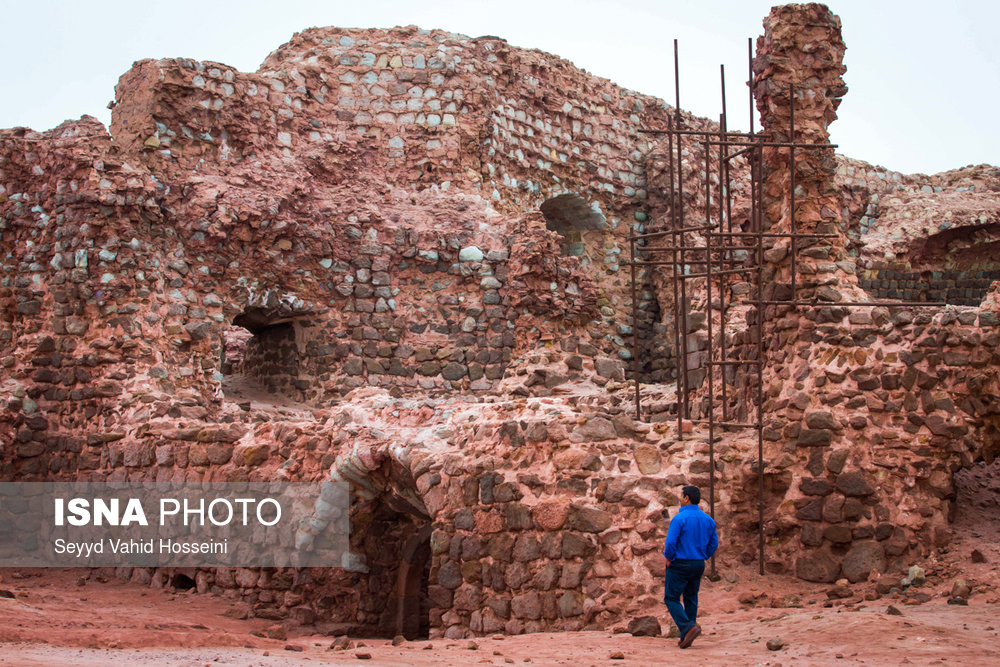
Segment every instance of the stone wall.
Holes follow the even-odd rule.
[[[356,571],[122,570],[118,575],[159,586],[185,581],[242,598],[247,614],[384,633],[413,630],[413,617],[391,609],[425,609],[431,634],[451,637],[548,629],[608,628],[643,613],[660,614],[665,516],[683,483],[707,485],[711,469],[705,435],[633,422],[624,371],[635,326],[643,345],[659,348],[639,377],[664,382],[674,371],[667,326],[674,299],[667,269],[640,272],[640,322],[632,322],[629,284],[620,267],[628,232],[664,229],[669,204],[660,192],[664,152],[637,129],[665,123],[666,105],[599,80],[552,56],[433,30],[307,30],[271,55],[257,74],[183,59],[138,62],[119,82],[111,134],[89,117],[40,134],[23,128],[0,132],[0,474],[5,479],[186,480],[341,479],[354,488]],[[989,292],[979,307],[927,311],[840,308],[837,300],[865,298],[856,271],[873,270],[848,232],[879,194],[879,225],[868,225],[864,247],[924,262],[927,233],[897,242],[888,224],[943,196],[959,226],[988,231],[996,197],[988,168],[956,174],[949,192],[874,193],[882,178],[836,173],[842,164],[831,152],[799,161],[798,229],[844,232],[838,240],[796,247],[799,296],[829,302],[818,310],[767,307],[765,398],[768,567],[812,579],[865,577],[871,569],[946,542],[951,472],[997,450],[997,292]],[[819,5],[774,9],[756,63],[764,124],[779,140],[786,120],[785,83],[798,81],[802,140],[824,141],[842,90],[838,21]],[[714,445],[717,516],[723,528],[720,564],[753,560],[755,439],[733,432]],[[572,193],[600,223],[571,240],[550,228],[543,204]],[[772,229],[788,229],[786,157],[767,155],[766,209]],[[223,388],[231,371],[241,371],[290,401],[230,401]],[[768,247],[765,297],[787,298],[792,248]],[[687,294],[693,363],[704,357],[707,338],[705,294]],[[734,225],[746,225],[746,166],[736,161]],[[726,329],[734,354],[753,358],[757,340],[742,326]],[[241,362],[223,364],[234,326],[251,331]],[[698,212],[703,194],[687,183],[685,206]],[[743,392],[754,387],[744,374],[729,379]],[[690,141],[687,159],[698,164],[698,143]],[[691,128],[713,126],[684,114]]]
[[[577,195],[607,219],[606,230],[582,235],[575,250],[588,274],[601,281],[606,311],[602,315],[609,326],[631,326],[626,277],[619,274],[630,227],[641,227],[647,196],[643,158],[650,141],[639,128],[664,124],[667,108],[663,101],[622,89],[546,53],[513,48],[498,38],[470,38],[410,27],[386,30],[309,29],[275,51],[255,74],[237,72],[223,65],[181,59],[140,62],[122,78],[112,129],[119,142],[139,153],[152,172],[176,174],[220,164],[229,174],[254,170],[252,181],[266,183],[293,158],[309,175],[310,187],[288,194],[282,186],[252,207],[208,179],[186,184],[188,195],[202,190],[206,199],[220,202],[212,227],[246,236],[249,229],[231,230],[231,221],[248,221],[253,230],[269,222],[253,208],[279,213],[299,196],[344,179],[343,164],[356,171],[377,167],[387,181],[408,191],[476,192],[503,213],[537,212],[545,202],[567,194]],[[623,358],[629,357],[629,345],[615,343]],[[286,221],[285,233],[295,232],[296,222]],[[293,243],[284,234],[276,243]]]
[[[436,635],[528,630],[609,626],[636,610],[660,609],[655,591],[660,510],[677,501],[662,489],[701,463],[680,452],[668,465],[661,436],[632,425],[620,401],[595,413],[595,388],[621,388],[632,323],[626,279],[619,270],[623,237],[644,219],[639,127],[663,112],[662,102],[624,91],[547,55],[435,32],[326,30],[300,34],[253,75],[185,59],[139,62],[119,82],[111,134],[89,117],[43,133],[19,129],[0,132],[0,238],[2,245],[0,340],[0,473],[6,479],[181,480],[317,479],[344,474],[359,495],[353,507],[361,571],[121,570],[116,575],[156,586],[185,585],[238,597],[256,617],[336,624],[363,632],[395,633],[404,621],[386,610],[420,597],[421,581],[398,574],[404,567],[419,570],[417,538],[427,525],[427,619]],[[547,229],[541,204],[568,192],[580,197],[606,224],[583,235],[579,255],[562,255],[563,236]],[[229,400],[222,387],[234,371],[256,380],[275,399]],[[234,326],[251,332],[239,359],[223,363],[223,351],[235,352]],[[525,88],[523,76],[533,70],[538,82]],[[605,492],[624,471],[632,476]]]
[[[1000,271],[933,271],[915,272],[905,265],[891,268],[866,269],[858,272],[859,286],[876,299],[889,299],[911,301],[943,302],[954,305],[978,306],[986,295],[991,285],[1000,278]]]
[[[796,575],[814,581],[833,581],[841,575],[858,582],[872,571],[897,566],[910,548],[923,552],[947,544],[953,472],[981,457],[993,457],[997,447],[995,421],[999,406],[992,398],[998,352],[995,307],[988,301],[981,309],[935,310],[837,307],[838,300],[864,301],[844,238],[800,241],[797,247],[797,293],[790,292],[791,248],[764,254],[769,263],[764,296],[772,298],[817,298],[830,303],[818,308],[766,307],[765,439],[769,441],[766,472],[788,487],[765,526],[772,545],[767,566],[784,570],[783,559],[805,547],[808,552],[794,560]],[[824,142],[844,88],[839,21],[821,4],[775,8],[766,21],[755,64],[758,103],[764,126],[777,139],[787,138],[788,83],[796,84],[796,140]],[[834,186],[836,163],[825,151],[804,152],[796,158],[796,230],[827,233],[846,230],[845,207]],[[773,150],[767,160],[764,206],[773,229],[791,230],[787,151]]]

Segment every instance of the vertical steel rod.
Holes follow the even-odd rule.
[[[791,263],[791,298],[793,302],[797,300],[796,289],[796,234],[797,230],[795,206],[796,202],[795,185],[795,125],[794,116],[795,97],[794,84],[789,84],[790,124],[789,137],[790,149],[790,207],[791,237],[790,241]]]
[[[727,245],[733,246],[733,226],[731,180],[731,161],[728,157],[729,150],[727,145],[723,147],[726,157],[721,171],[725,204],[725,218],[730,236],[726,239]],[[726,344],[726,323],[728,319],[728,307],[726,303],[726,294],[724,289],[720,289],[721,311],[721,320],[720,333],[722,337],[722,353],[723,359],[727,359]],[[722,81],[722,114],[723,118],[722,129],[724,135],[721,141],[726,142],[728,138],[728,115],[726,102],[725,75],[724,66],[720,65],[720,70]],[[722,379],[723,401],[723,419],[728,420],[730,416],[727,380],[724,373]],[[731,249],[727,253],[731,267],[735,267],[735,253]],[[736,368],[731,371],[735,381],[736,373]],[[732,390],[736,391],[735,383]]]
[[[714,369],[712,363],[714,354],[712,311],[712,283],[711,234],[705,234],[706,260],[706,294],[707,298],[706,309],[707,336],[708,340],[707,349],[707,367],[708,407],[708,425],[710,480],[709,494],[710,506],[710,516],[715,519],[715,468],[714,445],[714,390],[713,377]],[[711,174],[710,159],[711,152],[709,146],[710,134],[706,131],[705,136],[706,211],[706,226],[712,225],[711,216],[711,185],[709,175]],[[711,575],[714,579],[716,573],[716,562],[713,554],[711,561]]]
[[[636,283],[636,264],[635,247],[636,243],[634,223],[629,237],[631,280],[632,311],[633,367],[635,390],[635,417],[637,421],[641,421],[641,415],[639,374],[640,370],[639,355],[639,329],[637,301],[638,297],[638,291]]]
[[[731,219],[727,220],[725,214],[725,206],[729,199],[730,195],[725,175],[726,166],[728,162],[725,157],[728,150],[725,145],[727,128],[725,82],[725,74],[724,65],[720,65],[720,72],[722,99],[722,113],[720,117],[719,148],[719,215],[720,231],[726,231],[725,222],[728,222],[728,232],[732,232]],[[727,312],[725,279],[721,279],[719,288],[720,310],[720,357],[724,362],[727,358],[726,339],[726,318]],[[723,423],[729,421],[729,409],[727,391],[726,367],[723,365],[720,376],[722,409],[722,417]],[[726,257],[732,258],[734,253],[730,250],[720,258],[719,269],[725,269]],[[732,245],[732,236],[723,239],[723,244]]]
[[[756,318],[757,354],[757,366],[758,380],[756,396],[756,416],[758,460],[758,522],[759,574],[764,575],[765,550],[763,525],[764,521],[764,472],[763,449],[763,391],[764,369],[763,331],[764,303],[758,303]],[[763,178],[763,151],[759,147],[751,155],[751,226],[757,232],[756,241],[757,268],[756,279],[756,294],[759,301],[763,299],[763,215],[760,189]],[[748,54],[749,124],[750,136],[754,134],[755,99],[754,95],[753,42],[752,38],[748,38]]]
[[[758,462],[758,520],[759,572],[763,576],[765,555],[764,536],[764,474],[763,441],[763,390],[765,361],[764,356],[763,337],[764,303],[758,303],[756,318],[757,356],[758,362],[757,367],[758,379],[756,397],[756,419]],[[751,184],[753,200],[752,205],[756,219],[757,239],[757,287],[757,294],[760,295],[763,285],[763,264],[764,266],[762,189],[763,173],[763,149],[756,149],[754,157],[756,165],[752,166],[752,177],[756,170],[756,182]]]
[[[681,320],[681,367],[683,371],[683,418],[690,418],[687,340],[688,338],[687,297],[686,280],[682,279],[680,283],[681,298],[679,304]],[[683,169],[681,135],[677,134],[677,170],[678,216],[676,222],[678,228],[684,228],[683,175]],[[679,61],[678,42],[675,38],[674,44],[675,104],[675,130],[680,131],[682,126],[681,119],[679,89]],[[680,271],[683,276],[686,266],[686,254],[683,249],[684,245],[684,237],[681,231],[679,247],[683,248],[680,252]],[[679,431],[678,437],[683,437]]]
[[[681,406],[681,361],[680,357],[681,343],[681,336],[678,281],[678,255],[676,249],[678,245],[678,240],[676,220],[676,208],[674,172],[674,147],[673,120],[668,117],[668,178],[670,182],[670,223],[672,251],[671,255],[673,302],[673,319],[675,338],[675,345],[677,384],[676,394],[677,404],[677,433],[679,438],[681,434],[683,416]],[[681,140],[678,135],[677,140]]]

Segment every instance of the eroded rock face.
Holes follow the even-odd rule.
[[[333,569],[304,572],[214,569],[191,573],[199,591],[239,588],[258,617],[328,622],[384,634],[449,636],[605,627],[662,610],[663,538],[682,484],[709,485],[708,442],[699,429],[682,437],[668,423],[642,424],[630,417],[631,334],[660,356],[639,371],[645,379],[668,381],[672,372],[665,324],[671,290],[663,272],[640,274],[639,322],[633,322],[623,260],[629,231],[662,214],[663,150],[638,129],[666,124],[664,103],[617,87],[548,54],[513,48],[501,40],[406,28],[390,30],[306,30],[270,55],[256,74],[183,59],[138,62],[119,82],[111,132],[89,117],[40,134],[22,128],[0,132],[0,472],[4,479],[186,480],[343,479],[355,488],[353,551],[364,574]],[[856,580],[945,539],[952,470],[996,449],[996,292],[979,307],[928,313],[878,308],[848,313],[835,300],[862,297],[848,240],[796,248],[798,265],[816,268],[798,288],[831,302],[813,314],[769,311],[766,438],[769,565],[815,581]],[[759,50],[760,83],[777,100],[784,76],[818,88],[802,95],[802,137],[821,141],[842,93],[839,24],[824,8],[810,5],[774,10]],[[722,565],[741,554],[754,527],[756,439],[731,433],[714,445]],[[801,164],[800,220],[807,228],[843,230],[878,178],[858,184],[831,152]],[[771,156],[768,211],[780,211],[788,179],[778,156]],[[787,281],[791,248],[770,248],[772,291]],[[169,586],[171,572],[136,569],[117,573],[154,586]],[[694,353],[704,355],[703,320],[691,317]],[[735,162],[734,189],[747,195],[746,163]],[[731,349],[752,345],[745,330],[734,330]],[[761,111],[779,127],[780,99]],[[664,397],[658,420],[675,406]],[[712,124],[684,114],[694,128]]]

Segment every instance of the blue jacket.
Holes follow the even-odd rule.
[[[715,521],[696,505],[683,505],[670,522],[664,550],[664,557],[671,561],[678,559],[705,560],[711,557],[715,552],[718,546],[718,540]]]

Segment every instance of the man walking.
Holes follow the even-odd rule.
[[[686,486],[682,488],[681,507],[670,523],[664,550],[666,562],[664,601],[672,618],[680,633],[679,648],[687,649],[701,633],[701,627],[696,623],[700,582],[705,568],[705,561],[714,554],[718,546],[718,540],[715,521],[698,507],[702,495],[697,486]],[[682,594],[684,599],[683,606],[680,601]]]

